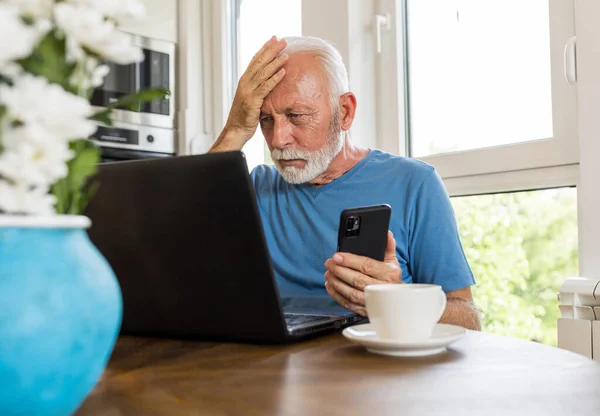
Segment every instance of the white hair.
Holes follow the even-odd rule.
[[[316,37],[302,36],[300,37],[285,37],[287,45],[282,52],[290,55],[298,53],[308,53],[315,54],[322,65],[322,69],[328,81],[329,98],[333,115],[336,113],[339,107],[339,100],[340,96],[349,91],[349,84],[347,71],[341,55],[333,45],[322,39]]]

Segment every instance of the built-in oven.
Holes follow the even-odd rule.
[[[97,130],[90,138],[99,148],[101,152],[101,163],[126,160],[172,156],[176,154],[175,144],[176,140],[176,131],[173,129],[166,129],[147,126],[141,126],[133,127],[123,123],[116,122],[112,127],[98,126]]]
[[[175,49],[174,43],[133,35],[131,35],[134,43],[142,49],[144,57],[142,62],[125,65],[109,63],[110,71],[102,84],[93,91],[91,103],[96,110],[102,110],[122,97],[149,88],[167,88],[171,95],[144,103],[135,111],[123,108],[116,108],[112,112],[113,125],[109,127],[99,124],[96,133],[89,138],[98,145],[102,154],[101,162],[171,156],[176,155],[177,132],[175,120]]]

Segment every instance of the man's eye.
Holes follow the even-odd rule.
[[[301,117],[303,115],[301,114],[291,113],[287,116],[289,116],[289,118],[296,119]]]
[[[272,117],[268,116],[264,116],[266,117],[261,117],[259,121],[261,122],[259,123],[264,123],[272,121]]]

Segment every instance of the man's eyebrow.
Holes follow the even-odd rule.
[[[295,112],[299,112],[314,113],[315,111],[314,109],[307,105],[298,103],[299,104],[294,104],[286,107],[284,108],[282,113],[285,114],[293,113]],[[260,113],[260,117],[267,116],[271,116],[270,112],[261,111]]]
[[[310,106],[303,104],[294,104],[296,105],[289,106],[284,109],[284,113],[303,112],[312,112],[313,110]]]

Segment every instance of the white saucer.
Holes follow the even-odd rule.
[[[372,324],[368,323],[345,328],[341,333],[349,340],[365,347],[370,352],[383,355],[399,357],[416,357],[427,356],[442,353],[446,351],[446,347],[458,339],[466,333],[465,328],[458,326],[446,324],[436,324],[430,338],[426,340],[418,342],[404,342],[392,340],[383,340],[378,337]]]

